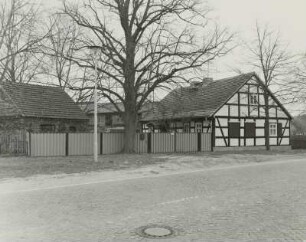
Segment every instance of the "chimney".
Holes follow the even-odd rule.
[[[202,85],[205,86],[206,86],[212,82],[213,82],[213,78],[205,77],[204,79],[203,77]]]
[[[202,86],[202,82],[198,81],[193,81],[190,83],[190,87],[193,88],[197,88],[201,86]]]

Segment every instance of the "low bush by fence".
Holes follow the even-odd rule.
[[[292,136],[291,139],[291,143],[292,149],[306,149],[306,135],[298,135],[296,136]]]
[[[16,131],[12,133],[3,133],[5,132],[0,133],[0,154],[27,154],[28,143],[26,135],[27,134],[23,131]]]
[[[168,133],[143,133],[141,134],[137,133],[135,143],[135,153],[150,153],[195,152],[211,151],[211,133],[176,133],[172,134]],[[31,133],[29,136],[29,156],[57,156],[80,155],[93,155],[93,133]],[[98,136],[98,142],[99,154],[113,154],[122,152],[124,147],[124,133],[100,133]]]

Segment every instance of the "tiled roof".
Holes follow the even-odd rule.
[[[86,115],[82,111],[74,102],[65,91],[58,87],[43,86],[39,85],[28,84],[7,82],[0,83],[0,90],[2,87],[2,94],[5,94],[7,103],[6,105],[11,107],[11,111],[9,113],[4,111],[3,109],[0,109],[0,116],[17,116],[32,117],[53,118],[76,119],[87,119]]]
[[[211,117],[220,107],[224,105],[229,98],[243,85],[255,75],[255,73],[251,73],[245,74],[210,82],[206,85],[195,87],[183,87],[176,89],[171,92],[162,100],[157,108],[142,118],[143,121],[166,119],[170,119],[194,117]]]
[[[117,113],[118,111],[115,106],[111,103],[98,103],[98,113]],[[94,103],[90,102],[86,103],[79,103],[79,107],[85,112],[89,114],[92,114],[94,111]],[[124,110],[124,107],[122,103],[118,103],[116,104],[120,110]]]
[[[101,114],[112,113],[117,113],[118,111],[115,106],[111,103],[98,103],[97,108],[98,106],[97,112]],[[85,112],[89,114],[92,114],[94,111],[94,105],[92,102],[88,102],[86,103],[79,103],[79,107]],[[156,105],[156,102],[147,102],[149,103],[145,103],[141,108],[140,112],[144,112],[148,110],[151,110],[153,105]],[[120,110],[124,111],[124,107],[123,103],[116,103],[116,104]]]

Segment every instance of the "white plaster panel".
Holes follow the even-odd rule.
[[[241,106],[240,109],[240,116],[243,117],[244,117],[248,116],[248,107],[246,106]]]
[[[232,116],[236,117],[237,116],[238,118],[238,106],[232,106],[231,104],[230,109],[230,116]]]
[[[257,93],[257,87],[255,86],[250,86],[250,93]]]
[[[241,93],[240,96],[240,103],[243,104],[248,104],[248,95],[243,93]]]
[[[285,129],[284,136],[289,136],[289,129]]]
[[[264,107],[260,107],[260,117],[265,117],[266,115],[265,116],[265,111]]]
[[[233,103],[238,104],[238,94],[235,94],[229,101],[228,103]]]
[[[216,114],[217,117],[218,115],[221,116],[228,116],[228,106],[226,105],[224,105]]]
[[[245,85],[242,87],[241,88],[239,91],[243,92],[247,92],[248,91],[248,87],[249,86]]]
[[[223,126],[227,126],[228,124],[228,123],[227,119],[221,118],[219,118],[220,125]],[[218,123],[216,120],[216,125],[217,127]]]
[[[223,128],[222,130],[224,134],[224,136],[228,136],[228,128]]]
[[[256,129],[256,136],[264,136],[264,129]]]
[[[216,127],[215,130],[215,135],[218,136],[222,136],[221,129]]]
[[[240,122],[240,127],[244,127],[244,119],[241,119]]]
[[[215,145],[218,146],[222,146],[220,147],[226,146],[225,141],[224,143],[224,139],[220,138],[216,138],[215,141]]]
[[[269,105],[276,105],[276,104],[272,98],[273,97],[269,96]]]
[[[260,105],[264,105],[264,95],[259,95],[259,100],[258,98],[259,102]]]
[[[246,83],[251,84],[258,84],[257,79],[254,77],[253,77]]]
[[[247,139],[246,140],[246,145],[249,146],[254,146],[254,139],[250,138],[249,138]]]
[[[287,115],[283,112],[281,108],[277,108],[277,113],[278,117],[287,117]]]
[[[277,145],[277,138],[270,138],[270,145]]]
[[[231,138],[230,141],[230,146],[239,146],[239,142],[237,138]]]
[[[232,118],[231,117],[230,122],[239,122],[239,119],[237,118]]]
[[[289,138],[283,138],[281,144],[282,145],[289,145]]]
[[[257,138],[256,141],[256,145],[265,145],[265,139],[263,138]]]
[[[240,129],[240,136],[243,137],[244,137],[244,129]]]
[[[250,118],[244,120],[246,121],[244,122],[249,123],[253,123],[254,121],[254,119]]]
[[[265,121],[264,119],[257,119],[256,122],[256,126],[259,127],[264,127]]]
[[[272,107],[273,108],[269,108],[269,113],[270,117],[276,117],[276,108]]]
[[[257,117],[258,117],[258,107],[256,106],[250,106],[250,116]]]

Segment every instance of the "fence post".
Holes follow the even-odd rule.
[[[215,119],[213,118],[211,122],[212,122],[212,126],[210,127],[212,127],[211,138],[211,151],[214,151],[215,141]]]
[[[29,132],[29,137],[28,150],[29,156],[31,156],[31,143],[32,145],[31,136],[31,132]]]
[[[202,133],[198,132],[200,133],[197,133],[197,148],[198,152],[201,152],[201,148],[202,144],[201,143],[201,139]]]
[[[66,133],[65,146],[65,155],[68,156],[69,154],[69,133]]]
[[[103,153],[103,134],[101,131],[100,136],[100,155],[104,154]]]
[[[152,152],[152,134],[150,133],[148,133],[148,137],[147,148],[147,152],[150,153]]]
[[[174,152],[178,151],[177,150],[177,136],[175,131],[174,133]]]

